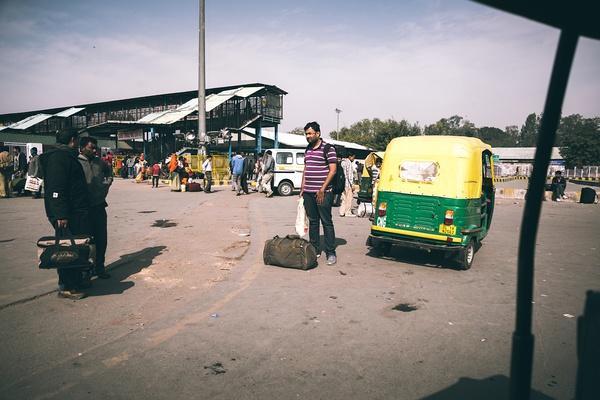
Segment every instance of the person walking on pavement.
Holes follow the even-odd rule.
[[[38,178],[44,178],[41,170],[39,161],[38,150],[36,147],[32,147],[30,151],[31,153],[31,158],[30,158],[27,170],[27,175],[31,177]],[[37,191],[31,193],[33,199],[37,199],[41,198],[42,185],[41,184]]]
[[[239,196],[242,190],[241,183],[242,176],[243,172],[243,165],[244,161],[242,156],[236,153],[234,157],[232,158],[231,163],[232,175],[232,179],[234,186],[234,190],[236,191],[236,195]]]
[[[273,193],[271,186],[271,182],[273,178],[275,164],[273,159],[271,150],[267,150],[264,157],[263,164],[262,190],[266,193],[266,197],[272,197]]]
[[[212,182],[212,155],[209,154],[205,160],[202,165],[202,169],[203,169],[206,182],[205,184],[205,188],[204,189],[205,193],[209,193],[211,192]]]
[[[241,186],[242,190],[245,194],[249,194],[248,182],[248,178],[252,171],[252,159],[248,156],[250,155],[244,155],[243,158],[243,164],[241,180]]]
[[[89,216],[90,232],[94,238],[96,246],[96,264],[94,274],[102,279],[109,279],[111,275],[107,273],[105,267],[105,256],[107,245],[107,228],[106,197],[113,180],[112,169],[96,155],[97,145],[97,139],[90,137],[83,137],[80,141],[80,152],[78,159],[82,167],[87,185],[89,196]]]
[[[256,185],[253,191],[258,192],[262,192],[262,188],[263,168],[263,163],[264,153],[260,153],[255,165]]]
[[[161,166],[159,162],[155,162],[152,167],[152,188],[158,188],[160,175],[161,170]]]
[[[12,175],[13,171],[13,160],[10,155],[8,147],[2,146],[0,149],[0,197],[5,198],[10,197],[10,179]]]
[[[331,183],[336,173],[337,161],[336,151],[334,147],[324,142],[321,138],[320,125],[314,121],[306,124],[304,130],[308,144],[305,154],[305,161],[300,194],[304,201],[304,205],[309,222],[309,241],[315,248],[318,258],[321,254],[320,237],[320,226],[322,222],[325,240],[326,265],[335,265],[337,260],[335,249],[335,233],[331,210],[333,201],[333,195]]]
[[[27,159],[26,155],[22,152],[20,147],[15,145],[14,150],[15,155],[14,158],[14,166],[15,174],[19,175],[20,176],[24,176],[27,171]]]
[[[40,159],[45,181],[45,194],[44,199],[46,215],[54,229],[68,229],[72,235],[85,234],[90,234],[89,221],[89,194],[83,169],[77,158],[78,132],[73,129],[57,132],[55,148],[49,150],[43,154]],[[85,284],[83,279],[86,271],[82,269],[57,269],[59,280],[59,297],[78,300],[86,296],[81,290]]]
[[[352,153],[348,153],[346,158],[345,156],[341,162],[341,166],[344,172],[345,178],[345,186],[344,191],[342,194],[342,200],[341,205],[339,209],[339,215],[342,217],[356,217],[351,211],[354,194],[353,189],[354,175],[355,171],[354,164],[355,155]]]

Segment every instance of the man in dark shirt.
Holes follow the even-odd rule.
[[[43,153],[40,159],[44,173],[45,195],[44,199],[46,214],[50,222],[55,229],[67,229],[73,234],[89,234],[88,214],[89,208],[88,190],[83,170],[77,159],[78,132],[74,130],[68,130],[57,133],[55,148]],[[86,295],[79,290],[85,285],[84,278],[88,272],[81,269],[58,269],[59,283],[59,297],[77,300],[82,298]]]
[[[309,122],[304,128],[306,138],[309,144],[305,153],[304,168],[300,195],[304,201],[304,205],[309,222],[309,236],[310,242],[315,248],[319,257],[321,252],[319,230],[322,222],[325,239],[325,245],[326,261],[328,265],[334,265],[337,261],[335,249],[335,232],[331,212],[333,201],[333,194],[331,184],[337,168],[337,158],[335,148],[325,143],[321,138],[320,125],[316,122]]]
[[[562,175],[562,171],[556,171],[554,176],[552,180],[551,186],[553,194],[553,199],[558,202],[565,198],[566,180]]]
[[[112,168],[104,161],[97,156],[97,140],[92,137],[82,137],[79,144],[80,148],[80,152],[78,159],[82,167],[88,188],[89,196],[89,223],[90,233],[93,235],[96,246],[96,259],[95,274],[101,279],[107,279],[111,276],[105,271],[105,256],[107,245],[107,228],[106,197],[113,180]]]

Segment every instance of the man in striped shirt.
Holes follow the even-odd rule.
[[[303,175],[300,196],[303,197],[305,210],[309,220],[309,235],[310,243],[316,248],[318,258],[321,254],[320,241],[320,222],[322,223],[325,240],[325,250],[327,265],[334,265],[337,261],[335,250],[335,233],[331,210],[333,202],[333,194],[331,184],[336,172],[337,160],[335,148],[325,143],[321,138],[320,125],[316,122],[308,122],[304,128],[306,138],[309,144],[305,154]]]

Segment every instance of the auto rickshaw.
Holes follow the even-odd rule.
[[[494,207],[495,190],[493,180],[493,164],[491,147],[477,138],[453,136],[415,136],[395,138],[388,144],[379,178],[375,208],[375,215],[367,244],[384,253],[388,253],[392,245],[453,252],[462,269],[469,269],[482,239],[486,236],[490,228]]]
[[[384,158],[385,152],[379,151],[381,152],[373,152],[368,155],[365,160],[364,165],[361,176],[359,190],[357,195],[358,199],[358,203],[371,203],[373,199],[374,190],[372,168],[378,163],[382,163]]]

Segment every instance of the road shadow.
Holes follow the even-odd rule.
[[[509,398],[509,378],[503,375],[495,375],[480,380],[471,378],[462,377],[456,383],[449,387],[425,397],[419,400],[460,400],[464,399],[475,400],[504,400]],[[555,399],[536,390],[532,390],[530,400],[553,400]]]
[[[375,248],[370,248],[366,255],[369,257],[379,259],[387,259],[409,264],[410,264],[432,268],[455,269],[461,268],[453,255],[457,253],[448,254],[442,251],[434,251],[428,252],[425,250],[392,246],[388,252],[383,252]]]
[[[337,237],[335,239],[335,245],[336,247],[345,245],[347,244],[347,240]],[[321,235],[320,238],[320,243],[321,249],[325,249],[325,239],[323,235]]]
[[[156,246],[143,249],[139,251],[121,256],[120,259],[107,266],[107,270],[111,276],[108,280],[95,279],[92,288],[86,290],[86,294],[90,297],[95,296],[103,296],[108,295],[121,294],[126,290],[134,286],[134,282],[126,280],[131,276],[150,266],[155,258],[160,255],[167,246]]]

